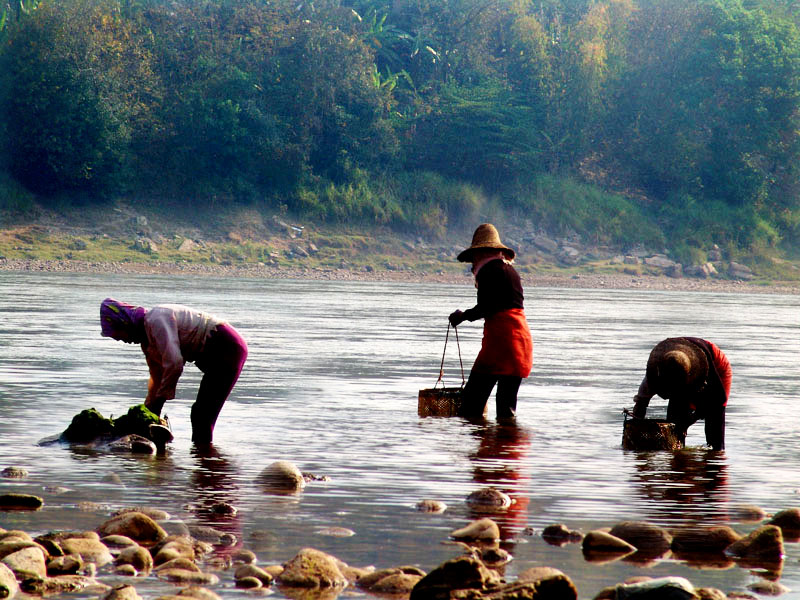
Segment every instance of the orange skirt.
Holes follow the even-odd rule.
[[[472,368],[474,372],[483,374],[517,376],[524,378],[528,377],[532,369],[533,349],[533,343],[523,309],[510,309],[495,314],[485,319],[483,337],[481,349]]]

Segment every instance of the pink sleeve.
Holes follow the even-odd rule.
[[[155,393],[153,397],[168,400],[174,398],[178,380],[182,373],[185,362],[180,349],[179,339],[176,321],[169,313],[153,311],[148,317],[145,324],[149,343],[147,351],[148,361],[152,361],[160,365],[160,377],[158,381],[154,376]],[[150,375],[154,375],[152,367]]]

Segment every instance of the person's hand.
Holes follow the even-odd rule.
[[[463,311],[457,310],[449,315],[449,321],[452,326],[456,327],[465,320]]]

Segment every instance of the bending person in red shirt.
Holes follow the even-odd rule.
[[[497,230],[492,224],[482,224],[475,231],[471,246],[457,256],[460,262],[471,262],[477,290],[477,305],[465,311],[456,310],[449,317],[450,324],[456,327],[465,320],[473,321],[484,318],[483,339],[481,349],[475,361],[464,389],[461,416],[470,417],[482,417],[488,399],[493,389],[497,384],[496,405],[498,418],[515,417],[518,391],[522,379],[529,376],[532,366],[532,341],[523,306],[523,291],[519,275],[512,265],[516,253],[501,243]]]
[[[705,420],[706,442],[715,450],[724,450],[725,424],[725,411],[729,396],[732,375],[730,363],[722,351],[713,343],[700,338],[691,337],[667,338],[655,346],[649,356],[645,376],[634,399],[635,405],[633,412],[634,417],[644,418],[650,399],[656,394],[669,401],[667,411],[667,421],[675,423],[684,436],[688,427],[701,419]]]
[[[159,305],[149,310],[108,298],[102,301],[100,309],[101,335],[125,342],[141,344],[150,372],[150,378],[145,406],[159,416],[165,402],[175,397],[177,383],[187,361],[192,362],[204,373],[195,402],[191,408],[192,438],[195,444],[206,445],[212,442],[214,427],[220,411],[238,379],[248,354],[247,343],[232,326],[212,315],[179,305]]]

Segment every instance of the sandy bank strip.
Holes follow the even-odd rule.
[[[356,271],[328,268],[290,268],[251,264],[230,266],[187,263],[154,263],[100,262],[24,259],[0,259],[0,271],[111,274],[187,275],[191,276],[350,281],[376,281],[418,283],[438,283],[472,285],[472,279],[465,274],[431,273],[405,270],[389,271]],[[578,288],[587,289],[624,289],[719,293],[740,293],[800,295],[800,283],[791,282],[766,285],[737,281],[707,279],[658,277],[645,275],[599,274],[522,274],[523,284],[528,287]]]

